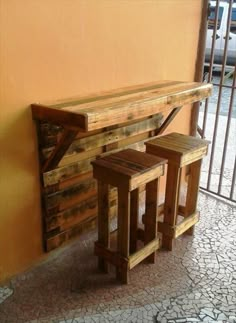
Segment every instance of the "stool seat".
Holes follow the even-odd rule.
[[[164,174],[162,165],[166,164],[168,160],[151,155],[146,154],[142,152],[131,149],[127,149],[122,151],[121,151],[96,160],[92,162],[93,168],[93,176],[97,179],[116,187],[121,187],[126,190],[131,191],[144,184]]]
[[[162,246],[168,250],[172,250],[173,244],[173,240],[184,233],[191,235],[193,234],[194,225],[199,221],[199,213],[196,209],[199,185],[201,164],[202,158],[207,154],[209,141],[177,133],[171,133],[146,142],[146,149],[147,153],[152,154],[159,157],[168,159],[168,166],[166,187],[164,207],[164,215],[163,222],[158,224],[159,231],[163,234],[162,239]],[[179,205],[179,200],[181,181],[181,173],[184,166],[188,166],[187,194],[185,206]],[[180,222],[177,221],[179,215],[185,218]]]
[[[116,268],[117,278],[124,283],[128,282],[128,271],[146,258],[151,262],[155,262],[155,252],[159,247],[160,243],[157,234],[158,201],[159,179],[164,173],[164,167],[167,162],[167,160],[132,149],[127,149],[122,151],[103,157],[92,162],[93,168],[93,176],[98,182],[98,241],[95,242],[95,253],[98,257],[98,265],[100,270],[108,272],[108,263],[113,264]],[[117,243],[117,247],[115,251],[110,248],[110,238],[109,217],[110,203],[109,198],[110,186],[116,187],[118,192],[118,200]],[[140,187],[146,185],[146,198],[145,202],[147,218],[145,222],[144,229],[139,228],[138,224],[139,212],[139,199]],[[137,250],[137,240],[143,241],[144,245],[141,249]]]
[[[195,161],[203,158],[207,153],[208,146],[210,142],[206,140],[201,139],[191,136],[185,135],[178,133],[172,133],[150,140],[146,143],[147,151],[148,152],[157,156],[168,159],[168,163],[175,164],[181,167],[185,166]]]

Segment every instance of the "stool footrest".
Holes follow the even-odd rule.
[[[97,241],[95,243],[94,247],[94,251],[95,255],[101,257],[113,265],[120,268],[128,267],[126,268],[131,269],[133,268],[143,260],[146,258],[158,249],[159,249],[160,245],[160,239],[156,238],[144,246],[139,250],[131,255],[127,258],[120,256],[118,252],[114,251],[111,250],[105,247]]]
[[[172,227],[166,223],[158,222],[158,231],[164,234],[173,238],[176,238],[186,231],[194,225],[199,221],[199,213],[198,211],[188,216],[178,224]]]
[[[129,261],[127,258],[119,256],[118,252],[111,250],[105,247],[97,241],[96,241],[94,245],[94,254],[97,256],[101,257],[113,265],[117,267],[122,268],[128,266]]]
[[[161,239],[157,238],[155,239],[154,239],[150,242],[141,248],[141,249],[129,256],[129,269],[131,269],[158,249],[159,249],[160,245],[160,240]]]

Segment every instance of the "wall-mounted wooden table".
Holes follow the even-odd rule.
[[[39,150],[42,193],[45,249],[50,250],[60,245],[65,241],[78,234],[86,228],[94,224],[96,216],[96,185],[91,176],[91,167],[90,163],[96,156],[126,147],[131,147],[142,150],[144,141],[163,132],[174,118],[183,105],[199,101],[210,96],[212,89],[211,84],[171,81],[158,82],[128,87],[90,95],[68,100],[46,104],[32,104],[32,114],[37,126]],[[111,199],[111,206],[114,199],[114,195]]]

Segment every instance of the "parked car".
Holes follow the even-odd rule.
[[[223,60],[224,51],[226,36],[227,27],[227,23],[229,8],[229,3],[221,1],[219,7],[219,11],[217,25],[217,29],[215,45],[214,58],[214,64],[222,64]],[[226,64],[234,67],[236,60],[236,3],[233,3],[232,13],[230,27],[228,46],[227,55],[227,60]],[[209,65],[210,57],[211,53],[212,41],[214,27],[215,17],[215,13],[216,1],[210,1],[210,13],[208,23],[207,39],[206,43],[205,62],[205,66]]]

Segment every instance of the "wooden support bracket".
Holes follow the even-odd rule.
[[[170,124],[177,114],[181,109],[183,107],[177,107],[173,109],[166,118],[162,124],[156,131],[155,135],[159,135],[163,133],[168,126]]]
[[[65,129],[62,136],[60,140],[57,144],[55,148],[52,152],[50,156],[42,167],[42,172],[46,172],[51,170],[55,168],[58,164],[71,144],[72,142],[75,138],[78,132],[78,130],[71,130]]]

